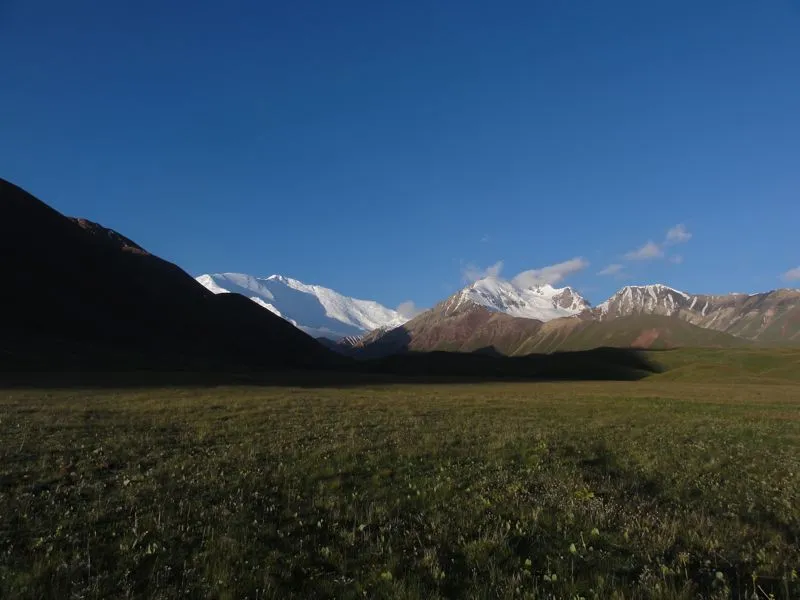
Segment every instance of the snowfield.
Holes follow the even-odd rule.
[[[326,337],[336,340],[349,336],[359,336],[375,329],[398,327],[408,320],[399,313],[376,302],[351,298],[325,287],[306,284],[298,280],[278,275],[261,278],[239,273],[219,273],[201,275],[195,279],[213,293],[239,293],[287,320],[313,337]]]
[[[529,287],[521,287],[508,280],[490,276],[479,280],[463,289],[448,301],[447,311],[456,311],[466,303],[476,304],[497,312],[502,312],[511,316],[547,321],[577,314],[590,307],[589,303],[570,287],[556,288],[546,284]]]

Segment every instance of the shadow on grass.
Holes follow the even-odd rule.
[[[263,370],[255,368],[239,368],[221,363],[163,360],[143,360],[139,357],[131,357],[131,362],[121,363],[110,357],[104,361],[29,361],[23,364],[0,362],[0,387],[71,388],[100,387],[117,388],[238,385],[303,387],[351,387],[390,384],[430,384],[475,383],[494,381],[636,381],[662,370],[641,351],[629,349],[601,348],[585,351],[536,354],[520,357],[505,357],[488,347],[472,353],[433,352],[429,353],[405,353],[378,359],[357,361],[344,358],[335,365],[313,370]]]

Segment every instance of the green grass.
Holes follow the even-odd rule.
[[[230,387],[133,390],[0,391],[0,598],[145,598],[384,598],[769,598],[800,598],[800,385],[666,382],[661,375],[638,383],[501,383],[466,385],[377,385],[336,389]]]
[[[753,383],[761,384],[772,383],[786,384],[791,383],[800,383],[800,349],[793,347],[767,348],[750,347],[721,349],[705,348],[683,348],[674,350],[648,353],[652,359],[666,368],[666,372],[657,377],[662,381]]]
[[[657,315],[636,315],[611,319],[606,321],[581,321],[576,328],[565,331],[551,330],[549,336],[538,338],[534,335],[516,350],[514,354],[525,354],[531,352],[567,351],[609,346],[622,348],[634,346],[651,348],[655,350],[687,346],[700,347],[732,348],[752,345],[751,341],[733,336],[723,332],[706,329],[672,317]]]

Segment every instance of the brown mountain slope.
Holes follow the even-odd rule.
[[[637,315],[658,315],[674,317],[704,328],[725,332],[742,338],[767,342],[800,342],[800,290],[781,289],[757,294],[701,295],[684,293],[662,285],[626,286],[605,302],[583,313],[582,317],[604,321]]]
[[[88,221],[69,219],[11,183],[0,179],[0,257],[3,267],[3,290],[0,294],[0,368],[82,367],[95,368],[247,365],[262,368],[314,367],[328,365],[333,355],[306,334],[243,297],[235,295],[214,295],[175,265],[152,255],[120,234]]]
[[[525,354],[535,352],[545,352],[589,349],[599,347],[618,347],[648,349],[665,349],[681,347],[729,347],[745,346],[751,343],[725,333],[702,328],[672,317],[656,315],[636,315],[605,321],[589,321],[576,318],[560,319],[548,322],[540,330],[521,345],[516,353]]]
[[[542,321],[511,317],[471,303],[465,303],[455,310],[447,300],[426,311],[400,327],[386,331],[379,330],[371,333],[352,344],[346,344],[345,352],[352,353],[362,358],[380,357],[408,351],[421,352],[441,351],[468,352],[491,348],[500,354],[513,355],[518,347],[542,325]]]
[[[409,351],[420,352],[442,351],[472,352],[482,350],[512,356],[588,349],[607,346],[629,348],[651,348],[656,349],[689,346],[724,347],[743,345],[749,343],[724,333],[704,329],[674,318],[656,315],[638,315],[603,321],[597,321],[571,317],[557,319],[544,323],[536,320],[514,317],[502,313],[492,312],[479,305],[463,305],[456,311],[452,311],[446,301],[402,326],[389,331],[378,331],[366,336],[345,351],[361,358],[385,356]]]

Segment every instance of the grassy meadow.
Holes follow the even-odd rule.
[[[100,389],[0,389],[0,598],[326,598],[800,598],[800,382],[792,368],[800,354],[788,352],[759,367],[763,354],[726,362],[712,351],[676,351],[662,358],[674,370],[637,382],[430,384],[372,384],[337,388],[231,386]],[[743,364],[737,368],[744,379],[732,378],[729,365]]]

